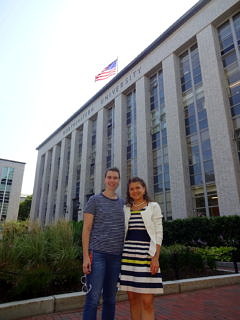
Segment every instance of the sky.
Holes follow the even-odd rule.
[[[0,152],[0,158],[18,161],[26,163],[21,194],[32,195],[37,157],[37,147],[54,131],[106,84],[113,78],[95,82],[95,76],[105,67],[118,57],[118,70],[119,72],[179,18],[197,2],[197,0],[150,0],[146,1],[132,0],[113,1],[107,0],[96,1],[72,0],[0,0]]]

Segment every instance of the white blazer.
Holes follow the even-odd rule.
[[[150,237],[150,245],[148,253],[149,252],[150,256],[154,256],[154,255],[156,251],[156,244],[162,245],[163,233],[162,220],[163,214],[162,216],[160,205],[156,202],[149,202],[145,210],[141,211],[141,215],[144,222],[145,227]],[[125,238],[128,230],[128,224],[130,216],[130,207],[125,205],[124,207],[125,219]]]

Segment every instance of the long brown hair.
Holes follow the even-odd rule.
[[[147,201],[145,202],[149,203],[151,200],[148,194],[146,183],[145,184],[144,180],[138,177],[133,177],[128,180],[127,188],[126,203],[129,207],[130,206],[132,205],[134,201],[133,200],[130,196],[129,189],[130,184],[133,183],[137,182],[141,184],[145,189],[145,194],[143,195],[143,199]]]

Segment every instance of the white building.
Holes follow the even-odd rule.
[[[17,220],[20,200],[20,196],[25,165],[25,163],[21,162],[3,159],[0,159],[0,217],[0,221],[9,220]]]
[[[236,0],[201,0],[162,34],[120,72],[116,76],[38,147],[38,157],[31,213],[31,218],[47,223],[63,217],[70,220],[81,218],[81,210],[91,194],[101,192],[103,185],[103,175],[106,168],[116,166],[120,169],[122,178],[119,192],[121,196],[125,196],[127,180],[130,176],[138,175],[146,181],[152,198],[159,202],[166,219],[173,219],[199,215],[211,216],[240,214],[240,45],[240,2]]]

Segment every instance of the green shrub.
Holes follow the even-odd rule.
[[[29,221],[25,221],[20,223],[16,221],[7,221],[2,224],[3,232],[2,237],[3,235],[3,240],[5,243],[12,242],[15,237],[24,233],[28,233]]]
[[[205,262],[203,256],[199,253],[193,248],[182,245],[171,245],[173,246],[163,247],[161,249],[160,261],[161,269],[162,273],[167,277],[172,277],[181,278],[194,273],[198,274],[205,269]]]
[[[79,250],[78,254],[78,258],[82,259],[82,233],[83,221],[78,221],[80,222],[71,221],[73,222],[69,222],[72,224],[73,232],[73,241],[77,246]]]
[[[72,239],[74,239],[73,232],[73,228],[71,224],[64,221],[60,221],[53,225],[48,226],[45,230],[45,237],[48,244],[48,248],[47,252],[48,258],[49,263],[56,268],[65,268],[70,262],[75,260],[78,256],[79,249]]]
[[[36,223],[25,222],[4,222],[3,227],[2,240],[0,240],[0,293],[5,292],[1,296],[7,301],[35,297],[74,290],[82,274],[82,244],[81,240],[82,222],[71,222],[61,221],[43,228]],[[160,262],[164,280],[189,277],[202,275],[207,270],[215,270],[215,260],[230,261],[233,247],[238,246],[240,239],[240,217],[235,216],[231,217],[202,218],[192,218],[164,223],[164,245],[161,249]],[[225,248],[226,244],[232,248]]]
[[[179,219],[172,221],[164,221],[164,235],[163,244],[167,246],[172,245],[176,243],[191,246],[201,247],[208,246],[214,246],[218,247],[223,246],[229,246],[240,247],[240,216],[222,216],[220,217],[214,217],[210,218],[204,217],[198,217],[183,219]]]
[[[18,299],[22,299],[38,297],[45,295],[48,291],[52,283],[53,279],[53,275],[50,268],[46,264],[42,264],[44,265],[33,266],[26,268],[16,277],[16,281],[11,288],[9,292],[9,296],[16,300]]]
[[[73,226],[69,223],[64,221],[60,221],[53,225],[43,228],[37,224],[21,222],[7,223],[3,238],[0,242],[0,287],[5,289],[4,297],[10,299],[29,298],[47,294],[61,287],[69,287],[78,281],[82,273],[80,257],[79,253],[80,249],[74,241]]]
[[[48,243],[47,243],[44,230],[40,227],[36,232],[36,230],[21,234],[14,238],[11,249],[14,255],[13,262],[17,265],[23,266],[25,269],[25,266],[29,265],[33,266],[48,262],[47,261],[47,256],[46,254],[48,249],[47,247]]]
[[[236,248],[232,247],[208,247],[204,248],[196,248],[197,253],[198,252],[207,258],[213,258],[215,262],[216,261],[221,261],[228,262],[232,261],[232,255],[233,251],[236,251]]]

